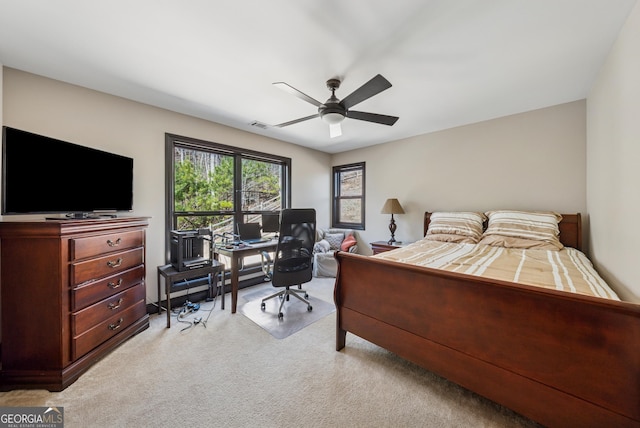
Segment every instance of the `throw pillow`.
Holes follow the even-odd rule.
[[[357,243],[355,236],[352,234],[346,237],[342,242],[341,246],[340,247],[341,251],[343,251],[348,252],[352,246],[356,245]]]
[[[323,239],[315,243],[313,251],[315,253],[325,253],[329,251],[330,249],[330,245],[327,241]]]
[[[344,233],[326,233],[324,237],[324,238],[330,245],[330,249],[332,250],[336,250],[340,249],[340,247],[344,239]]]

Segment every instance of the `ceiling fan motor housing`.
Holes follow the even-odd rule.
[[[322,105],[318,108],[318,112],[321,118],[327,123],[332,124],[340,123],[346,117],[346,108],[340,104],[340,100],[335,97],[335,90],[340,87],[340,80],[336,79],[329,79],[326,84],[328,89],[332,91],[331,97]]]
[[[346,115],[346,110],[343,106],[339,104],[338,100],[334,97],[332,97],[324,104],[318,108],[318,112],[321,118],[330,123],[338,123],[343,120]],[[334,120],[339,118],[335,115],[341,116],[338,121]]]

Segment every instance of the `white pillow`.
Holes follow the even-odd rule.
[[[330,243],[323,239],[315,243],[313,251],[315,253],[325,253],[329,251],[330,249]]]

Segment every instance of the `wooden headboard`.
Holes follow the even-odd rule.
[[[582,251],[582,222],[580,213],[573,214],[562,214],[562,219],[559,224],[560,235],[559,238],[561,242],[564,246],[575,248]],[[424,217],[423,236],[426,236],[427,231],[430,221],[431,212],[425,212]]]

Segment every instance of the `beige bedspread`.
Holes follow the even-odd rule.
[[[598,297],[620,300],[616,294],[597,273],[592,264],[582,252],[572,248],[565,248],[559,251],[529,249],[525,250],[472,244],[459,244],[425,240],[421,240],[401,248],[372,256],[384,259],[467,274],[566,291]]]

